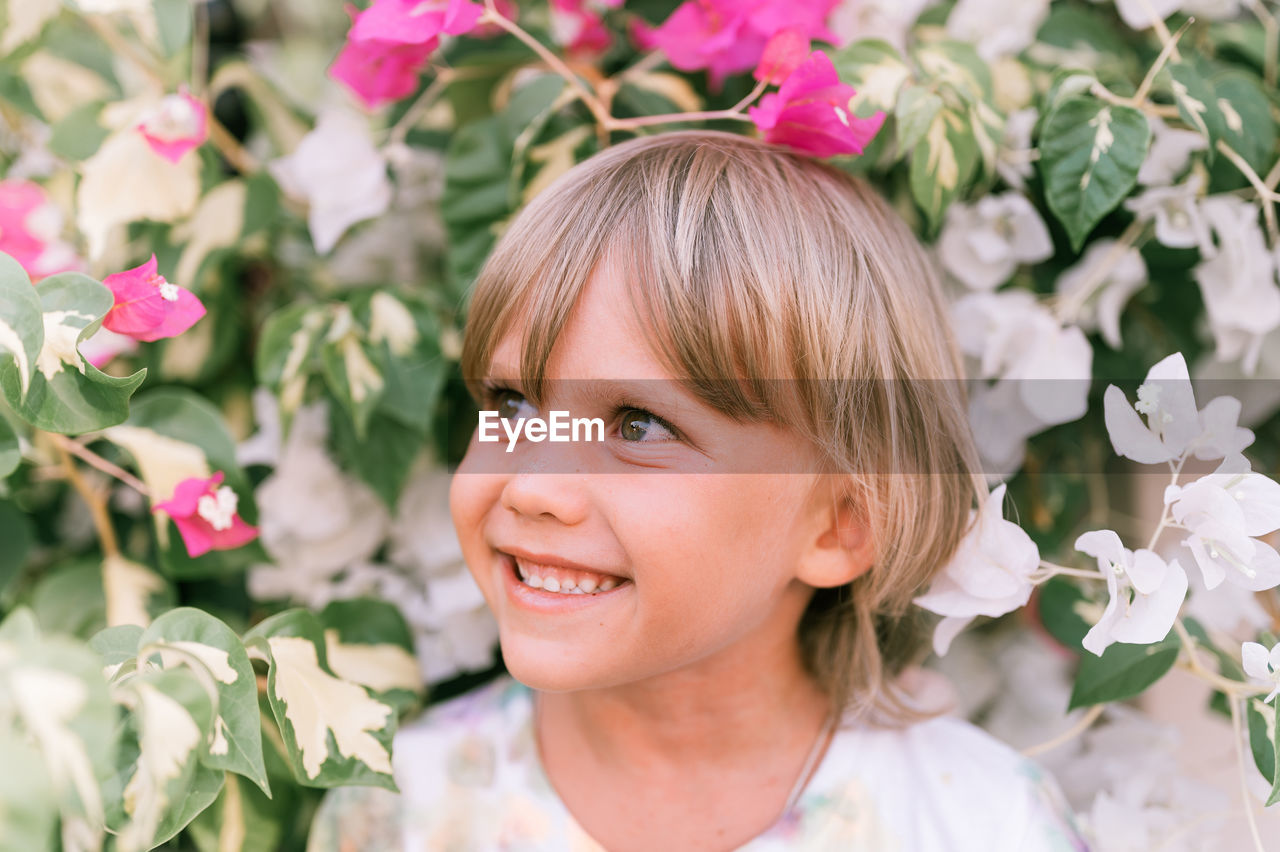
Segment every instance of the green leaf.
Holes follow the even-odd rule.
[[[98,120],[103,107],[103,103],[89,103],[76,108],[54,124],[48,145],[51,152],[65,159],[75,162],[80,162],[88,159],[94,154],[109,135],[109,131],[102,127]]]
[[[1225,132],[1225,123],[1223,114],[1216,104],[1215,96],[1211,87],[1191,64],[1183,62],[1174,62],[1166,66],[1171,88],[1181,119],[1207,139],[1207,153],[1211,162],[1215,152],[1215,143]]]
[[[383,372],[375,362],[375,354],[371,351],[347,304],[337,304],[335,318],[320,350],[320,362],[328,387],[352,421],[357,439],[366,441],[370,416],[379,405],[386,382]]]
[[[129,624],[105,628],[94,635],[89,641],[89,646],[102,657],[105,667],[119,667],[136,659],[144,629],[139,625]]]
[[[1080,611],[1093,605],[1076,584],[1061,576],[1055,576],[1042,585],[1038,593],[1038,611],[1044,626],[1052,636],[1069,649],[1079,652],[1082,647],[1082,642],[1091,625]]]
[[[157,618],[139,640],[142,647],[161,646],[158,656],[166,669],[174,664],[203,665],[214,680],[218,696],[218,702],[208,754],[200,759],[208,767],[238,773],[252,780],[269,796],[270,792],[264,765],[255,675],[243,644],[235,633],[222,621],[198,609],[183,607],[169,611]]]
[[[941,97],[925,87],[910,86],[903,90],[898,101],[895,114],[899,149],[904,152],[911,152],[922,140],[943,106],[943,101]]]
[[[369,688],[377,698],[403,711],[417,702],[424,687],[421,669],[414,653],[413,637],[398,607],[388,601],[367,598],[332,601],[319,616],[324,628],[327,659],[331,669],[341,678]]]
[[[879,109],[893,111],[898,101],[900,89],[912,78],[911,70],[895,47],[886,41],[879,39],[862,39],[830,52],[829,56],[842,82],[852,85],[857,93],[850,103],[856,111],[858,104],[867,103]]]
[[[46,277],[35,287],[42,311],[43,341],[39,354],[32,364],[35,368],[24,396],[21,389],[24,385],[13,360],[0,367],[0,381],[7,400],[17,414],[36,428],[70,435],[97,430],[123,422],[128,416],[129,398],[145,378],[146,370],[141,370],[128,377],[116,378],[103,373],[84,360],[78,351],[78,343],[95,332],[114,303],[111,291],[87,276],[72,272]]]
[[[391,767],[390,746],[397,718],[393,707],[371,697],[366,688],[337,678],[328,664],[322,625],[314,615],[303,610],[288,610],[259,624],[245,636],[246,645],[269,662],[268,693],[272,710],[286,744],[290,763],[299,784],[312,787],[330,787],[348,784],[366,784],[396,790]]]
[[[1180,646],[1178,640],[1167,638],[1159,642],[1149,645],[1114,643],[1107,647],[1102,656],[1083,654],[1078,668],[1068,709],[1126,699],[1140,694],[1170,670],[1177,658]]]
[[[1274,782],[1277,776],[1275,726],[1277,713],[1280,709],[1280,703],[1274,706],[1266,704],[1255,698],[1246,698],[1244,703],[1250,746],[1255,764],[1262,776],[1269,782]]]
[[[934,116],[922,140],[911,153],[910,184],[913,197],[926,216],[930,232],[936,231],[942,220],[948,207],[967,187],[975,171],[980,152],[970,124],[966,116],[950,109],[943,109]]]
[[[5,769],[0,775],[0,835],[8,848],[25,852],[56,852],[61,849],[57,831],[59,816],[58,800],[54,784],[38,750],[29,742],[7,730],[0,728],[0,765]]]
[[[373,414],[368,425],[365,439],[358,436],[350,419],[334,406],[330,408],[330,430],[333,449],[347,471],[359,477],[371,486],[388,507],[393,510],[408,479],[411,467],[405,460],[413,458],[422,444],[421,430],[380,413]]]
[[[153,4],[160,45],[166,56],[173,56],[188,46],[191,40],[193,11],[191,0],[154,0]]]
[[[21,455],[18,437],[9,421],[0,414],[0,479],[4,479],[16,470],[21,461]]]
[[[87,638],[106,626],[106,605],[100,564],[95,558],[64,565],[44,575],[31,592],[30,605],[44,630]]]
[[[321,334],[329,320],[327,308],[310,305],[300,304],[290,306],[272,314],[264,323],[255,359],[255,369],[258,381],[276,392],[280,399],[282,430],[287,435],[292,417],[303,403],[308,379],[318,367],[316,353]]]
[[[1276,127],[1266,95],[1255,79],[1245,72],[1234,70],[1215,75],[1210,80],[1213,87],[1216,108],[1222,116],[1222,139],[1246,160],[1258,175],[1265,175],[1274,161],[1274,150],[1276,142]]]
[[[923,44],[913,52],[912,56],[923,72],[922,78],[950,87],[965,100],[970,103],[984,102],[992,105],[994,94],[993,78],[990,67],[978,54],[974,46],[964,42],[941,40]]]
[[[108,812],[108,824],[117,835],[117,848],[123,852],[151,849],[172,837],[215,799],[224,774],[202,766],[201,761],[214,720],[213,698],[197,675],[186,669],[140,672],[122,683],[138,736],[136,760],[119,777],[128,779],[118,794],[113,784],[109,788],[115,804]]]
[[[200,852],[221,852],[232,849],[242,852],[277,852],[284,847],[285,832],[296,815],[291,809],[266,796],[258,789],[237,775],[227,774],[219,797],[191,823],[186,836],[193,841]]]
[[[9,501],[0,501],[0,540],[3,544],[0,548],[0,600],[8,589],[20,576],[32,543],[31,523],[27,515],[13,503]]]
[[[1065,227],[1074,250],[1079,251],[1087,236],[1103,217],[1120,203],[1133,187],[1150,143],[1150,131],[1144,115],[1136,109],[1109,104],[1092,97],[1071,97],[1061,102],[1047,118],[1040,139],[1040,169],[1045,182],[1046,196],[1050,208]]]
[[[20,399],[27,393],[37,369],[37,361],[44,342],[43,311],[39,300],[24,269],[9,255],[0,252],[0,381],[5,385],[7,398],[16,381],[16,394]]]

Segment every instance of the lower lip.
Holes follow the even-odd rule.
[[[520,580],[516,571],[514,558],[502,553],[500,569],[508,597],[518,608],[543,613],[565,613],[590,608],[618,598],[632,588],[633,582],[627,579],[608,591],[582,594],[567,594],[547,591],[530,587]]]

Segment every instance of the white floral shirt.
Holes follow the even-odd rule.
[[[1031,761],[967,721],[940,716],[899,731],[842,723],[796,804],[769,829],[740,848],[741,852],[800,850],[855,852],[1076,852],[1088,849],[1055,781]],[[313,824],[307,852],[560,852],[603,852],[604,848],[580,827],[558,797],[542,770],[533,736],[533,691],[508,676],[435,707],[396,734],[393,765],[400,795],[379,788],[349,787],[329,792]]]

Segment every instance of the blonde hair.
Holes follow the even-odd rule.
[[[950,557],[968,526],[971,506],[986,495],[967,417],[962,364],[948,324],[945,300],[928,258],[909,228],[866,183],[830,166],[748,137],[719,132],[684,131],[639,138],[606,149],[559,177],[513,220],[474,282],[462,353],[462,373],[476,399],[495,346],[518,314],[529,323],[519,366],[524,394],[537,404],[545,387],[545,364],[583,287],[602,261],[625,273],[634,302],[658,331],[657,353],[672,374],[713,408],[739,420],[766,420],[792,427],[814,443],[869,525],[876,549],[871,569],[846,586],[816,589],[797,630],[804,663],[838,708],[897,726],[927,716],[894,685],[897,674],[923,654],[930,627],[913,601]],[[726,385],[725,364],[739,377]]]

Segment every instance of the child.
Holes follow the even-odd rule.
[[[558,410],[603,421],[603,440],[481,442],[476,434],[451,486],[451,511],[467,563],[497,620],[508,677],[432,709],[398,734],[393,758],[401,796],[361,787],[331,793],[314,826],[311,850],[940,850],[1065,850],[1085,848],[1052,780],[1018,754],[967,722],[926,712],[899,683],[929,634],[911,603],[952,554],[985,487],[977,471],[956,354],[937,280],[914,236],[871,189],[831,167],[745,137],[690,130],[620,143],[577,166],[534,199],[512,222],[475,283],[461,365],[481,409],[528,423]]]

